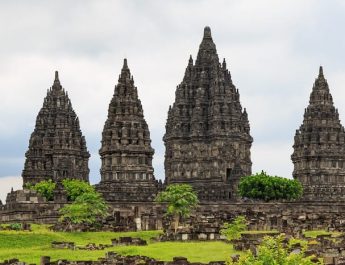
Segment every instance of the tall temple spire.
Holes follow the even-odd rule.
[[[22,175],[24,185],[29,183],[34,184],[44,180],[51,179],[56,182],[66,178],[70,178],[88,181],[89,171],[88,164],[89,154],[86,147],[85,139],[80,129],[78,117],[71,106],[71,102],[66,92],[63,90],[58,77],[58,72],[56,71],[52,90],[48,90],[47,95],[44,100],[43,106],[39,112],[36,119],[35,129],[31,135],[29,143],[29,148],[25,155],[26,159]]]
[[[308,107],[305,109],[303,123],[296,132],[293,145],[294,151],[291,157],[294,164],[293,176],[301,182],[304,187],[304,199],[308,200],[341,199],[345,199],[345,163],[345,133],[344,128],[340,123],[338,111],[334,106],[331,94],[326,80],[324,77],[322,66],[320,66],[318,75],[313,86]]]
[[[137,93],[137,89],[134,84],[133,76],[131,76],[127,63],[125,58],[118,83],[115,87],[114,95],[109,105],[108,116],[103,129],[102,136],[102,145],[99,151],[102,160],[101,173],[101,181],[97,188],[104,196],[109,201],[151,201],[157,192],[157,188],[158,182],[155,180],[153,172],[152,161],[154,150],[151,146],[151,142],[149,129],[143,115],[143,109]]]
[[[228,200],[236,196],[234,192],[240,176],[235,176],[232,172],[237,162],[241,168],[243,175],[249,175],[251,171],[250,149],[252,141],[248,119],[246,111],[242,111],[238,91],[232,82],[230,74],[226,67],[225,61],[221,64],[218,57],[216,46],[212,39],[210,27],[205,27],[195,64],[190,57],[182,82],[177,87],[175,95],[175,102],[169,111],[166,126],[166,132],[163,139],[166,147],[165,158],[165,173],[167,183],[188,183],[194,186],[199,194],[200,199],[209,201]]]

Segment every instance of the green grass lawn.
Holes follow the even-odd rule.
[[[142,255],[152,257],[160,260],[169,261],[176,256],[182,256],[186,257],[193,262],[207,262],[221,260],[227,260],[234,252],[232,245],[217,241],[199,242],[157,242],[159,243],[150,242],[149,239],[158,235],[162,231],[125,232],[127,233],[103,232],[76,232],[72,233],[64,232],[53,232],[47,229],[47,226],[39,225],[32,225],[32,232],[14,231],[0,231],[0,261],[13,258],[17,258],[21,261],[38,264],[41,256],[49,256],[54,260],[60,259],[79,260],[95,260],[104,256],[106,252],[113,251],[125,255]],[[120,237],[125,236],[139,237],[148,241],[148,246],[121,246],[108,248],[104,250],[95,251],[81,250],[57,249],[51,249],[51,241],[63,241],[74,242],[78,245],[83,246],[89,243],[104,244],[111,244],[111,239]]]

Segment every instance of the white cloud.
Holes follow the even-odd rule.
[[[6,176],[0,178],[0,201],[1,199],[2,203],[5,203],[7,194],[11,191],[12,187],[15,191],[16,190],[22,189],[22,178],[18,176]]]

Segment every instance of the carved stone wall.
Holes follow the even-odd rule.
[[[25,189],[25,190],[10,191],[7,196],[5,205],[0,206],[0,222],[3,223],[19,222],[40,223],[53,223],[58,221],[59,215],[58,210],[65,204],[57,201],[49,202],[44,198],[34,191]]]
[[[0,205],[0,223],[10,223],[19,222],[38,223],[53,224],[58,231],[61,227],[61,231],[66,229],[66,224],[57,223],[60,216],[59,209],[68,203],[65,199],[59,201],[56,197],[54,201],[46,201],[46,199],[40,196],[36,191],[26,190],[22,190],[12,191],[8,193],[5,205]],[[98,229],[106,231],[126,231],[149,230],[158,230],[162,229],[162,222],[163,210],[161,205],[151,202],[125,202],[108,202],[109,208],[109,215],[101,221],[102,227],[98,228]],[[94,231],[95,227],[82,225],[74,226],[75,230],[85,231],[88,230]]]
[[[154,151],[151,145],[150,133],[146,122],[144,118],[143,109],[139,99],[137,89],[134,85],[134,81],[127,64],[126,58],[119,78],[118,83],[115,87],[114,95],[109,105],[108,113],[108,117],[105,123],[102,135],[102,145],[99,152],[102,160],[101,173],[101,181],[97,188],[105,197],[107,201],[129,201],[133,202],[142,201],[152,201],[161,185],[155,179],[152,164],[152,159]]]
[[[240,177],[251,174],[251,165],[250,150],[252,139],[246,110],[241,108],[239,92],[232,82],[230,73],[227,69],[226,62],[220,63],[215,45],[212,39],[210,28],[206,26],[195,64],[190,56],[183,80],[176,90],[174,105],[169,108],[164,139],[166,148],[165,157],[165,173],[167,183],[187,183],[192,184],[199,194],[201,200],[215,201],[232,199],[235,195],[234,190],[238,183]]]
[[[58,72],[56,72],[53,86],[47,91],[47,95],[44,100],[43,106],[37,115],[35,128],[30,138],[28,151],[25,153],[26,159],[22,175],[24,185],[29,183],[34,184],[43,180],[51,179],[56,182],[61,179],[70,178],[78,179],[88,181],[89,171],[88,164],[89,154],[86,147],[86,142],[79,125],[79,120],[73,109],[67,93],[61,86],[58,76]]]
[[[345,231],[345,203],[325,202],[276,202],[266,203],[258,201],[248,202],[243,202],[229,203],[222,202],[212,203],[202,203],[197,209],[189,218],[180,221],[185,225],[184,230],[180,233],[187,234],[187,238],[199,239],[201,238],[214,239],[219,238],[219,230],[223,223],[232,221],[235,216],[242,215],[246,216],[250,230],[269,230],[276,229],[280,231],[295,235],[299,233],[303,230],[331,230]],[[109,216],[102,221],[103,228],[106,230],[127,231],[144,230],[169,229],[169,224],[163,218],[165,211],[162,205],[151,202],[109,202],[110,209]],[[5,205],[0,206],[0,223],[22,222],[55,224],[59,217],[58,210],[67,203],[62,201],[47,202],[35,192],[27,190],[9,192]],[[190,229],[185,230],[186,227]]]
[[[294,140],[292,159],[294,166],[293,176],[303,184],[304,190],[304,199],[313,200],[333,200],[337,201],[345,199],[345,133],[344,128],[340,123],[338,111],[334,106],[332,96],[330,93],[328,83],[324,76],[322,67],[320,67],[319,74],[313,86],[308,106],[305,110],[303,122],[299,129],[296,132]]]

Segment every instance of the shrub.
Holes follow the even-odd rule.
[[[74,201],[77,199],[76,198],[85,193],[95,192],[95,190],[93,186],[92,186],[87,182],[79,180],[73,179],[65,179],[62,181],[65,191],[66,189],[68,200],[70,201]]]
[[[43,181],[42,181],[34,185],[27,186],[29,189],[37,191],[37,193],[44,197],[49,201],[53,200],[54,194],[54,192],[56,185],[51,179]]]
[[[93,186],[92,186],[87,182],[79,180],[73,179],[64,179],[62,182],[65,190],[67,193],[67,199],[70,201],[75,201],[77,197],[85,193],[94,192],[95,192],[95,190]],[[24,188],[37,191],[40,195],[44,197],[49,201],[53,200],[54,195],[54,191],[56,187],[56,183],[49,179],[50,180],[42,181],[34,185],[30,184],[26,184]]]
[[[87,192],[82,194],[78,196],[72,204],[66,205],[58,211],[61,213],[60,221],[66,220],[70,223],[74,224],[78,224],[83,223],[92,224],[96,223],[98,217],[99,218],[106,217],[107,213],[108,207],[103,198],[98,192],[93,191],[91,192]]]
[[[13,223],[9,225],[9,228],[12,230],[21,230],[22,228],[22,224],[20,223]]]
[[[246,220],[244,216],[238,216],[230,223],[224,223],[220,231],[220,233],[224,236],[229,240],[237,239],[241,236],[241,232],[245,231],[247,227],[246,222]]]
[[[307,242],[302,240],[297,240],[301,247],[299,251],[293,251],[293,245],[296,244],[296,240],[292,239],[289,240],[288,244],[284,244],[284,235],[280,235],[276,237],[265,237],[264,239],[258,248],[258,252],[255,256],[250,250],[245,254],[241,256],[237,262],[230,261],[227,265],[261,265],[266,264],[289,265],[309,265],[322,264],[319,262],[315,263],[312,259],[314,258],[313,256],[305,257],[305,252],[307,249]]]
[[[246,197],[255,199],[259,199],[267,201],[272,200],[281,200],[279,199],[294,200],[299,198],[302,196],[303,190],[302,186],[299,181],[276,176],[271,176],[267,175],[263,170],[260,174],[258,173],[254,175],[245,177],[240,180],[239,187],[239,193],[242,197]]]

